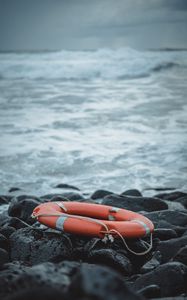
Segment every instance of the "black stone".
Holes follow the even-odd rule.
[[[176,201],[180,203],[186,208],[187,208],[187,195],[183,197],[177,199]]]
[[[177,238],[177,234],[175,230],[166,228],[158,228],[154,230],[154,238],[159,238],[161,240],[168,240],[173,238]]]
[[[57,258],[63,260],[66,258],[70,258],[72,250],[68,239],[59,232],[50,232],[33,230],[29,228],[24,228],[18,230],[10,236],[11,254],[11,258],[13,261],[17,260],[22,261],[27,263],[36,264],[52,260],[57,259]]]
[[[160,287],[157,285],[153,284],[149,286],[147,286],[138,291],[138,295],[139,294],[143,296],[147,299],[151,298],[155,298],[160,297],[161,292],[160,291]]]
[[[175,191],[175,192],[168,193],[164,193],[155,195],[155,197],[165,200],[172,201],[178,201],[176,200],[182,197],[187,196],[187,194],[179,191]]]
[[[161,265],[154,270],[148,273],[144,274],[136,280],[133,286],[137,291],[141,289],[149,286],[154,284],[160,286],[161,296],[175,296],[180,295],[185,292],[186,288],[187,271],[187,267],[183,264],[178,262],[170,262],[165,264]]]
[[[121,193],[121,195],[129,196],[142,197],[142,195],[140,191],[136,189],[129,189],[131,190],[127,190]]]
[[[167,222],[173,225],[180,226],[186,226],[187,224],[187,211],[182,211],[166,210],[162,210],[164,211],[153,212],[147,213],[144,215],[154,222],[155,226],[156,225],[161,221]]]
[[[75,190],[80,191],[80,189],[72,185],[66,184],[61,183],[61,184],[56,185],[55,188],[67,189],[71,189]]]
[[[9,222],[11,218],[11,217],[8,216],[8,212],[6,210],[4,213],[3,211],[0,215],[0,226],[2,226],[2,227],[9,224]]]
[[[7,238],[9,238],[10,235],[15,232],[15,228],[10,226],[6,226],[6,225],[0,228],[0,233],[2,234]]]
[[[137,295],[126,286],[121,276],[112,270],[106,267],[86,264],[81,264],[80,268],[72,278],[72,282],[69,288],[71,295],[70,299],[77,296],[77,299],[82,299],[113,300],[134,300],[143,299]]]
[[[13,197],[11,196],[4,195],[0,195],[0,205],[5,204],[9,204],[9,203]]]
[[[146,211],[150,212],[155,211],[164,210],[168,208],[168,205],[163,201],[157,198],[145,197],[124,196],[120,196],[112,194],[114,195],[105,196],[102,202],[102,204],[123,208],[137,212],[138,211]]]
[[[6,298],[6,300],[31,300],[35,299],[46,300],[67,300],[70,298],[66,297],[65,293],[61,291],[51,287],[47,287],[47,286],[42,288],[41,287],[35,288],[27,288],[14,293]],[[73,300],[72,298],[71,300]]]
[[[182,263],[186,265],[187,267],[187,245],[186,245],[180,249],[179,250],[173,258],[174,261],[177,261]]]
[[[0,234],[0,248],[2,248],[6,250],[10,249],[9,248],[9,242],[7,238],[2,234]]]
[[[142,273],[146,273],[151,271],[158,267],[161,263],[161,259],[162,259],[161,255],[159,251],[156,251],[151,259],[143,265],[140,271]]]
[[[36,221],[31,217],[31,215],[35,207],[39,205],[41,203],[37,200],[33,199],[25,199],[21,200],[17,197],[15,197],[12,201],[8,209],[8,212],[9,216],[16,217],[30,224],[32,224]]]
[[[91,250],[88,256],[88,262],[94,263],[97,264],[102,264],[110,267],[118,271],[119,272],[123,273],[123,275],[127,276],[131,274],[132,272],[132,265],[129,259],[125,256],[120,253],[119,253],[113,249],[101,249],[97,250]]]
[[[110,191],[104,190],[98,190],[96,191],[91,195],[91,199],[97,200],[95,199],[101,199],[108,195],[114,194]]]
[[[15,187],[11,187],[8,192],[10,193],[13,192],[21,190],[20,188]]]
[[[4,249],[0,248],[0,266],[1,266],[5,264],[9,261],[9,256],[8,252]]]
[[[161,241],[158,246],[157,249],[161,253],[162,257],[162,263],[167,262],[176,255],[179,250],[187,244],[187,236],[182,237],[178,238],[177,238],[166,241]]]

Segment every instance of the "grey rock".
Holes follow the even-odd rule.
[[[2,234],[7,238],[9,238],[10,235],[15,232],[15,228],[10,226],[6,226],[6,225],[0,228],[0,233]]]
[[[142,195],[140,191],[136,189],[129,189],[131,190],[127,190],[121,193],[121,195],[130,196],[142,197]]]
[[[91,196],[91,199],[97,200],[95,199],[101,199],[108,195],[114,194],[113,193],[113,192],[105,190],[99,190],[95,191]]]
[[[55,188],[66,189],[71,189],[75,190],[80,191],[80,189],[72,185],[60,183],[61,184],[56,185]]]
[[[144,264],[141,268],[140,272],[143,273],[147,273],[153,270],[158,267],[161,263],[161,258],[162,260],[161,253],[158,251],[156,251],[151,259]]]
[[[9,216],[15,217],[20,219],[30,224],[32,224],[36,221],[30,217],[35,207],[39,205],[41,203],[37,200],[33,199],[26,199],[20,200],[19,197],[15,197],[12,201],[8,209],[8,212]]]
[[[4,264],[8,263],[9,259],[9,255],[7,251],[4,249],[0,248],[0,266],[4,265]]]
[[[186,290],[187,267],[183,264],[178,262],[170,262],[160,266],[154,270],[150,272],[143,275],[137,279],[133,285],[133,287],[137,290],[139,290],[148,286],[154,284],[158,285],[160,287],[161,295],[166,297],[179,295],[185,292]]]
[[[177,238],[177,234],[175,230],[166,228],[158,228],[154,230],[154,238],[159,238],[161,240],[168,240],[173,238]]]
[[[162,263],[167,262],[176,255],[179,250],[187,244],[187,236],[182,237],[178,238],[177,238],[166,241],[161,241],[158,246],[157,249],[161,253],[162,257]]]
[[[8,192],[10,193],[13,192],[21,190],[20,188],[15,187],[11,187]]]
[[[174,261],[177,261],[182,263],[186,265],[187,267],[187,245],[186,245],[180,249],[179,250],[173,258]]]
[[[114,269],[119,272],[123,273],[123,275],[127,276],[131,274],[132,272],[132,265],[129,259],[125,256],[120,253],[119,253],[113,249],[100,249],[98,250],[92,250],[88,255],[88,259],[87,261],[92,263],[105,265],[110,267]]]
[[[182,197],[187,196],[187,194],[179,191],[175,191],[175,192],[168,193],[164,193],[155,195],[155,197],[165,200],[174,201],[178,201],[176,200]]]
[[[141,211],[146,211],[150,212],[155,211],[164,210],[168,208],[168,205],[163,201],[157,198],[145,197],[124,196],[114,195],[115,194],[104,197],[102,204],[119,207],[122,208],[129,210],[136,211],[134,212]]]
[[[168,210],[165,210],[156,212],[145,213],[146,218],[147,217],[154,222],[155,226],[156,225],[161,221],[165,221],[173,225],[180,226],[186,226],[187,224],[187,212],[185,211],[178,211]]]
[[[0,232],[0,248],[2,248],[8,251],[9,247],[9,242],[7,238],[2,234]]]
[[[69,241],[61,233],[55,232],[48,232],[33,230],[29,228],[25,228],[18,230],[10,236],[11,254],[11,258],[13,261],[17,260],[32,264],[37,264],[43,262],[50,261],[57,258],[63,260],[66,258],[70,258],[72,250]]]
[[[117,273],[110,269],[106,267],[86,264],[82,264],[79,269],[73,277],[72,282],[69,288],[71,292],[71,299],[76,296],[78,300],[79,299],[83,299],[112,300],[134,300],[143,299],[137,295],[131,290],[126,286],[122,278]]]
[[[138,291],[138,295],[139,294],[143,296],[147,299],[153,298],[160,297],[161,292],[160,291],[160,287],[158,285],[152,284],[154,285],[150,285],[145,287]]]

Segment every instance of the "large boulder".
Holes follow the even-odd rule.
[[[31,215],[35,207],[39,205],[41,202],[36,198],[29,198],[29,195],[28,198],[23,196],[19,196],[13,198],[10,205],[8,209],[8,212],[9,216],[18,218],[26,222],[31,224],[35,222],[36,221],[31,218]]]
[[[142,197],[142,195],[140,191],[136,189],[129,189],[131,190],[127,190],[121,193],[121,195],[129,196]]]
[[[72,247],[65,235],[57,232],[47,232],[40,230],[33,230],[30,228],[24,228],[18,230],[10,236],[11,258],[13,261],[17,260],[32,264],[37,264],[42,262],[51,261],[57,259],[57,258],[63,260],[71,257]]]
[[[159,286],[161,292],[161,296],[176,296],[181,294],[185,292],[186,291],[187,275],[187,268],[184,264],[177,262],[169,262],[160,266],[152,271],[143,275],[137,279],[133,285],[133,286],[137,291],[147,286],[155,284]]]
[[[121,195],[120,196],[118,195],[113,194],[107,196],[102,200],[102,204],[118,207],[137,212],[140,211],[146,211],[150,212],[154,211],[165,210],[168,208],[168,205],[163,201],[157,198],[145,197],[140,197]]]
[[[35,291],[40,289],[41,293],[39,293],[40,299],[48,299],[52,300],[50,290],[54,291],[53,299],[70,299],[74,300],[89,299],[106,300],[104,299],[113,300],[113,299],[120,300],[140,300],[143,298],[137,295],[126,286],[122,277],[117,273],[106,267],[99,266],[92,264],[65,261],[65,262],[57,264],[49,263],[45,263],[34,266],[30,268],[26,267],[22,269],[21,265],[15,266],[13,265],[11,270],[10,264],[1,271],[0,276],[0,295],[3,300],[11,292],[11,297],[7,299],[31,299],[31,291],[33,291],[33,295],[36,295]],[[46,295],[45,290],[49,290],[49,297]],[[61,293],[61,298],[59,298],[59,293]]]
[[[175,256],[179,250],[187,244],[187,236],[182,237],[178,238],[177,238],[165,241],[161,241],[158,246],[157,249],[161,253],[162,257],[162,263],[167,262]]]
[[[178,191],[174,191],[176,192],[166,193],[156,194],[155,197],[165,200],[172,201],[176,201],[180,198],[186,196],[187,196],[187,193],[182,192]]]
[[[153,212],[147,213],[144,215],[154,222],[155,226],[156,225],[161,221],[167,222],[173,225],[178,226],[186,226],[187,224],[187,211],[182,211],[166,210],[162,210],[164,211]]]
[[[83,299],[112,300],[116,299],[117,300],[134,300],[143,299],[137,295],[125,285],[123,278],[121,277],[115,272],[105,267],[87,264],[81,264],[79,269],[72,278],[72,282],[69,288],[71,292],[70,295],[71,295],[70,299],[77,297],[76,299]]]
[[[177,238],[177,234],[175,230],[166,228],[158,228],[154,230],[154,238],[159,238],[161,240],[168,240],[170,239]]]
[[[186,265],[187,267],[187,245],[186,245],[180,249],[179,250],[173,258],[174,261],[178,261]]]
[[[61,184],[57,184],[55,187],[55,188],[64,189],[71,189],[75,190],[80,191],[80,189],[72,185],[68,184],[60,183]]]
[[[105,196],[113,194],[113,192],[105,190],[97,190],[91,195],[91,199],[95,200],[104,198]]]
[[[0,267],[5,264],[8,263],[9,259],[9,255],[7,251],[4,249],[0,248]]]
[[[130,261],[127,257],[122,254],[118,252],[113,249],[97,249],[90,251],[90,253],[88,255],[87,261],[92,263],[104,265],[108,266],[112,268],[126,276],[130,275],[132,272],[132,265]]]

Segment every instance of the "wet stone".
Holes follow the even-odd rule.
[[[10,226],[6,226],[6,225],[0,228],[0,234],[4,235],[6,238],[9,238],[10,235],[15,232],[15,228]]]
[[[80,189],[72,185],[60,183],[61,184],[56,185],[55,188],[66,189],[71,189],[75,190],[80,191]]]
[[[0,248],[2,248],[6,250],[10,249],[9,248],[9,242],[7,238],[2,234],[0,234]]]
[[[63,260],[66,258],[70,258],[72,250],[69,242],[64,236],[59,233],[54,232],[54,233],[35,230],[28,228],[18,230],[10,236],[11,254],[11,258],[13,261],[17,260],[32,264],[37,264],[43,262],[49,261],[57,258]]]
[[[12,196],[2,195],[0,195],[0,205],[5,204],[9,204],[12,198]]]
[[[176,200],[182,197],[187,196],[187,194],[179,191],[175,191],[175,192],[168,193],[164,193],[155,195],[155,197],[165,200],[172,201],[178,201]]]
[[[177,234],[175,230],[171,229],[163,228],[158,228],[154,230],[154,237],[156,237],[160,239],[161,240],[168,240],[173,238],[177,238]]]
[[[9,256],[8,252],[4,249],[0,248],[0,267],[5,264],[9,262]]]
[[[183,237],[177,238],[165,241],[161,241],[158,246],[157,249],[159,251],[160,251],[162,258],[162,263],[167,262],[175,256],[179,250],[187,244],[187,236],[185,236]]]
[[[114,194],[110,191],[104,190],[98,190],[96,191],[91,195],[91,199],[97,200],[95,199],[101,199],[108,195]]]
[[[15,217],[20,219],[26,222],[27,223],[32,224],[36,221],[31,217],[31,215],[35,207],[39,205],[41,203],[37,200],[33,199],[26,199],[20,200],[19,197],[15,197],[12,201],[8,209],[8,212],[9,216]]]
[[[156,251],[151,259],[152,260],[147,261],[142,267],[140,271],[142,273],[147,273],[153,270],[158,267],[161,263],[162,258],[160,252],[158,251]]]
[[[180,295],[186,291],[187,268],[184,264],[177,262],[171,262],[161,265],[154,270],[143,275],[139,278],[137,279],[133,285],[133,287],[137,290],[139,290],[153,284],[160,286],[161,296],[175,296]]]
[[[145,197],[140,197],[128,196],[122,195],[124,196],[114,195],[110,195],[103,198],[102,204],[119,207],[122,208],[129,210],[136,211],[134,212],[143,211],[149,211],[147,212],[155,211],[164,210],[168,208],[168,205],[163,201],[157,198]]]
[[[86,264],[81,264],[81,265],[77,273],[73,276],[71,286],[70,284],[69,290],[71,291],[70,295],[71,295],[70,299],[73,299],[76,295],[77,299],[85,299],[112,300],[116,299],[121,300],[137,300],[142,298],[137,295],[125,285],[123,278],[119,276],[119,274],[110,269],[106,267],[94,265]]]
[[[22,189],[15,187],[11,187],[8,192],[11,193],[11,192],[20,191]]]
[[[125,256],[112,249],[101,249],[97,250],[93,250],[88,254],[88,258],[87,261],[92,263],[105,265],[110,267],[121,273],[126,276],[131,274],[133,268],[131,263],[129,259]]]
[[[146,213],[145,216],[147,217],[154,222],[155,226],[156,225],[160,222],[167,222],[173,225],[180,226],[186,226],[187,224],[187,211],[182,211],[166,210],[162,210],[164,211]]]
[[[147,299],[160,297],[161,292],[160,291],[160,287],[158,285],[152,284],[154,285],[150,285],[145,287],[138,291],[138,295],[139,294],[143,296]]]
[[[177,261],[182,263],[186,265],[187,267],[187,245],[185,246],[180,249],[179,250],[173,258],[174,261]]]
[[[121,195],[131,196],[142,197],[142,195],[140,191],[136,189],[129,189],[131,190],[127,190],[121,193]]]

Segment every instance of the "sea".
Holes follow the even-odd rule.
[[[111,49],[106,48],[97,50],[83,51],[71,51],[67,50],[35,52],[8,52],[0,53],[0,194],[6,194],[11,187],[19,187],[26,193],[31,193],[37,195],[43,195],[53,191],[63,192],[53,187],[60,183],[72,184],[88,194],[98,189],[104,189],[119,193],[131,188],[136,188],[144,192],[152,190],[175,189],[187,191],[187,51],[170,49],[152,50],[137,50],[129,48]]]

